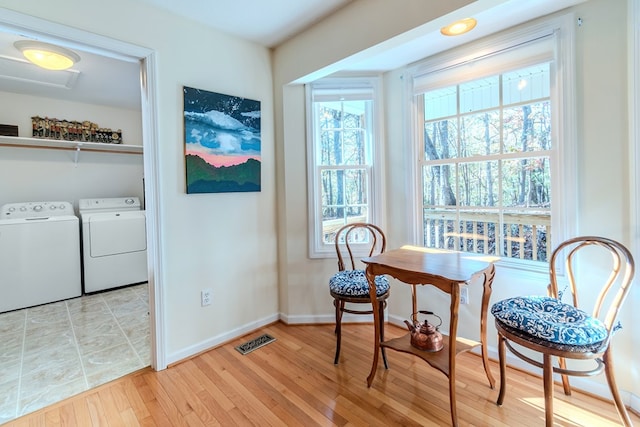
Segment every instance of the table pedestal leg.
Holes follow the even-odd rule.
[[[378,359],[378,355],[380,351],[380,347],[381,327],[383,327],[380,317],[379,303],[377,299],[375,283],[375,275],[371,274],[368,267],[365,272],[369,285],[370,299],[371,299],[374,322],[374,353],[373,362],[370,374],[367,378],[367,386],[371,387],[377,369]]]
[[[482,297],[480,330],[481,352],[483,364],[491,389],[495,389],[495,381],[493,377],[489,366],[487,338],[486,335],[487,328],[488,308],[490,298],[492,291],[492,285],[495,275],[495,267],[492,263],[488,269],[484,274],[483,293]]]
[[[449,388],[450,408],[450,412],[452,424],[453,427],[458,427],[457,413],[456,398],[455,377],[454,373],[450,371],[449,380]]]
[[[457,335],[460,294],[460,283],[451,283],[451,292],[449,338],[449,348],[448,373],[449,387],[450,413],[453,427],[457,427],[458,425],[457,417],[456,394],[456,362],[456,357],[457,353],[456,349],[457,345],[456,339]]]

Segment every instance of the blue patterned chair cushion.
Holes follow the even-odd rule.
[[[519,297],[503,300],[493,305],[491,311],[497,321],[509,327],[527,334],[555,344],[583,346],[599,343],[607,337],[608,332],[603,322],[572,306],[561,302],[560,300],[544,296],[532,296],[528,297]]]
[[[330,291],[336,294],[353,297],[369,297],[369,287],[364,270],[346,270],[337,272],[329,281]],[[376,276],[375,280],[377,296],[380,296],[389,291],[390,287],[388,280],[385,276]]]

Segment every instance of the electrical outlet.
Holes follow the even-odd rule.
[[[460,294],[460,303],[463,304],[469,304],[469,299],[468,286],[466,285],[462,286],[461,285]]]
[[[211,304],[212,302],[212,289],[208,288],[201,291],[201,306],[206,306]]]

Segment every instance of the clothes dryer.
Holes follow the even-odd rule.
[[[82,291],[81,277],[79,221],[70,202],[56,201],[54,202],[29,202],[4,204],[0,209],[0,312],[15,310],[81,296]]]
[[[82,225],[83,281],[85,293],[91,293],[148,281],[147,267],[146,222],[145,211],[141,209],[140,199],[136,197],[123,197],[121,198],[107,198],[85,199],[79,200],[79,209]]]

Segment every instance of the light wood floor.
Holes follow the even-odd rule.
[[[344,325],[342,358],[338,366],[332,365],[335,342],[332,325],[290,326],[278,323],[159,372],[147,368],[11,422],[4,426],[230,426],[234,425],[279,426],[330,426],[445,426],[450,424],[447,381],[443,375],[416,358],[394,351],[388,351],[390,369],[385,371],[381,363],[371,389],[366,387],[366,378],[371,367],[372,325]],[[489,389],[480,358],[471,353],[458,356],[457,389],[459,422],[461,426],[544,426],[544,411],[541,379],[515,370],[508,370],[508,391],[504,406],[496,407],[497,390]],[[614,426],[620,424],[613,404],[575,392],[568,398],[556,387],[555,413],[558,426]],[[241,355],[234,347],[262,333],[272,334],[276,341],[246,355]],[[404,335],[402,328],[387,326],[387,338]],[[498,366],[493,363],[493,375],[498,379]],[[640,419],[633,413],[634,424],[640,425]]]

